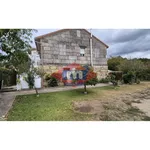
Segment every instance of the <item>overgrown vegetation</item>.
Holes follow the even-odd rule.
[[[131,59],[123,58],[119,56],[120,57],[113,57],[108,60],[108,67],[110,70],[117,71],[122,71],[123,73],[123,82],[126,84],[131,84],[135,83],[139,84],[140,82],[140,80],[149,80],[150,82],[150,59]]]
[[[53,87],[58,86],[58,80],[54,77],[49,74],[46,74],[45,77],[45,79],[47,83],[48,87]]]
[[[136,74],[134,72],[130,71],[128,72],[127,73],[123,75],[123,80],[125,84],[132,84],[136,82]]]
[[[106,78],[103,78],[99,80],[99,83],[107,83],[111,82],[114,86],[118,86],[119,81],[122,82],[122,72],[120,71],[113,71],[109,73]]]
[[[107,64],[108,62],[108,69],[114,71],[119,71],[118,66],[126,59],[121,57],[121,56],[117,57],[113,57],[109,59],[108,58]]]
[[[115,72],[110,72],[108,76],[110,80],[110,82],[112,82],[114,86],[118,86],[118,82],[121,81],[122,81],[122,72],[120,71],[113,71]]]

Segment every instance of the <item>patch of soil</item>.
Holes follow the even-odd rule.
[[[81,113],[88,113],[92,114],[101,113],[101,112],[103,109],[101,102],[100,104],[99,101],[95,100],[93,101],[87,101],[77,102],[73,102],[73,105],[74,111]]]
[[[93,107],[86,103],[75,103],[73,104],[74,106],[74,110],[76,111],[88,113],[92,111],[93,108],[91,108]]]
[[[88,113],[93,114],[93,120],[113,121],[123,121],[132,120],[130,121],[138,120],[136,121],[145,120],[150,120],[150,88],[145,88],[147,89],[137,91],[133,93],[127,93],[118,95],[115,97],[110,96],[110,97],[104,100],[98,100],[100,99],[89,101],[75,102],[73,103],[74,111],[80,113]]]

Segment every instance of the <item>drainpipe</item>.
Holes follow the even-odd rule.
[[[91,33],[92,28],[90,31],[91,32],[90,43],[90,48],[91,56],[90,54],[91,58],[91,65],[93,68],[93,55],[92,42],[92,31]]]

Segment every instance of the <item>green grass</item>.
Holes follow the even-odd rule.
[[[31,121],[29,120],[36,121],[50,121],[48,120],[55,121],[62,121],[60,120],[67,121],[78,121],[91,120],[93,115],[87,114],[74,113],[72,106],[72,102],[75,101],[91,100],[98,97],[98,96],[103,95],[103,91],[108,90],[114,90],[114,87],[108,86],[106,87],[94,88],[88,89],[88,94],[86,95],[82,93],[84,89],[77,89],[69,91],[56,92],[50,93],[42,94],[41,93],[39,97],[36,97],[35,93],[34,95],[30,95],[18,96],[17,97],[15,101],[11,110],[9,111],[7,120],[12,121],[10,120],[19,121]]]

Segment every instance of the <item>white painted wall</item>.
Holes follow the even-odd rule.
[[[35,78],[35,84],[34,84],[36,88],[41,88],[41,77],[37,76]]]
[[[22,74],[20,77],[20,83],[17,83],[17,90],[28,89],[29,89],[28,83],[24,80],[24,78],[26,75],[27,74]],[[37,88],[41,88],[41,77],[37,76],[35,78],[35,82],[34,86]]]
[[[32,50],[31,53],[30,57],[33,63],[34,68],[35,67],[39,67],[38,66],[40,62],[40,57],[37,51],[36,50]],[[20,83],[17,83],[17,87],[16,85],[17,89],[18,90],[25,89],[29,89],[28,83],[24,80],[24,77],[27,76],[25,73],[21,75],[20,78]],[[41,88],[41,77],[37,76],[35,78],[35,82],[34,86],[37,88]]]

